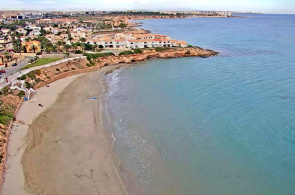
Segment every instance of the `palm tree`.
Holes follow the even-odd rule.
[[[70,42],[71,43],[73,39],[74,38],[70,36],[68,39]]]
[[[58,50],[61,51],[61,47],[63,44],[63,42],[61,41],[59,41],[55,44],[58,45]]]
[[[52,46],[52,51],[55,52],[57,52],[57,46],[55,45]]]
[[[80,45],[80,49],[81,47],[84,54],[85,45],[86,44],[82,43]]]
[[[67,44],[66,43],[63,47],[67,53],[68,50],[68,48],[69,50],[71,46]]]
[[[96,43],[93,45],[94,52],[96,52],[96,51],[98,47]]]
[[[23,45],[23,49],[22,47],[24,53],[27,53],[27,50],[25,45]]]
[[[75,52],[77,50],[78,46],[74,43],[72,43],[72,47],[74,50]]]
[[[32,45],[31,48],[33,51],[34,54],[36,50],[36,46],[34,45]]]
[[[45,49],[47,53],[51,53],[52,50],[53,52],[53,50],[52,46],[48,46],[50,45],[46,46],[46,49]]]

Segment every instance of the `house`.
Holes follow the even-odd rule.
[[[6,40],[2,37],[0,37],[0,50],[5,50],[3,49],[8,50],[13,50],[13,43],[10,41]]]
[[[51,42],[54,43],[55,41],[55,35],[49,34],[44,36]]]
[[[28,26],[24,28],[29,31],[30,31],[29,35],[33,35],[37,36],[41,34],[40,32],[41,28],[42,27],[32,26]]]
[[[27,42],[22,42],[22,46],[25,47],[27,53],[34,53],[41,52],[41,43],[38,41],[35,40]]]
[[[77,28],[79,29],[75,29],[71,31],[70,32],[72,38],[77,39],[83,38],[87,39],[91,39],[92,33],[92,31],[84,29]]]
[[[104,48],[105,46],[104,40],[103,42],[101,39],[89,39],[87,40],[86,41],[86,42],[92,45],[97,45],[99,49],[100,48]]]
[[[187,42],[185,41],[171,40],[171,43],[173,47],[187,47]]]
[[[127,43],[127,47],[130,48],[145,48],[162,47],[172,47],[170,40],[162,39],[139,39],[135,40],[128,40]]]
[[[122,38],[116,38],[114,39],[113,40],[114,48],[127,48],[126,43],[126,39]]]
[[[44,27],[44,31],[45,29],[46,31],[56,35],[57,34],[62,31],[58,28],[48,27]]]
[[[13,60],[13,52],[5,50],[4,48],[4,50],[0,49],[0,66],[2,66]]]
[[[7,36],[5,35],[9,35],[11,31],[9,30],[11,29],[1,29],[2,35]]]
[[[17,32],[24,35],[27,33],[27,30],[23,28],[19,28],[15,31]]]
[[[78,20],[74,19],[67,19],[57,18],[55,19],[44,19],[36,20],[36,24],[45,24],[50,25],[55,24],[66,25],[77,24],[78,22]]]

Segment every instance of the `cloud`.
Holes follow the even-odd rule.
[[[52,4],[56,2],[53,1],[40,1],[36,3],[43,4]]]

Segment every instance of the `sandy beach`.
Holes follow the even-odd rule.
[[[34,97],[23,104],[16,116],[17,120],[24,122],[24,124],[18,123],[14,123],[8,147],[8,158],[5,172],[3,190],[3,195],[27,194],[126,194],[123,186],[119,178],[116,170],[113,164],[111,150],[107,141],[107,134],[103,128],[100,114],[100,98],[104,90],[102,79],[106,71],[115,68],[115,66],[102,68],[98,71],[78,76],[74,76],[60,80],[50,84],[50,87],[46,87],[39,89]],[[97,100],[91,100],[90,97],[97,97]],[[44,107],[37,106],[40,102]]]

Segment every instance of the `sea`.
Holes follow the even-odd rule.
[[[192,57],[172,59],[155,59],[135,64],[115,71],[106,77],[107,88],[104,101],[105,108],[104,117],[114,138],[114,152],[120,161],[119,174],[129,194],[162,195],[166,194],[197,195],[295,195],[295,189],[295,15],[242,15],[244,18],[207,18],[161,19],[142,20],[142,28],[147,29],[154,33],[164,34],[178,40],[186,40],[189,44],[221,52],[218,56],[207,58]]]

